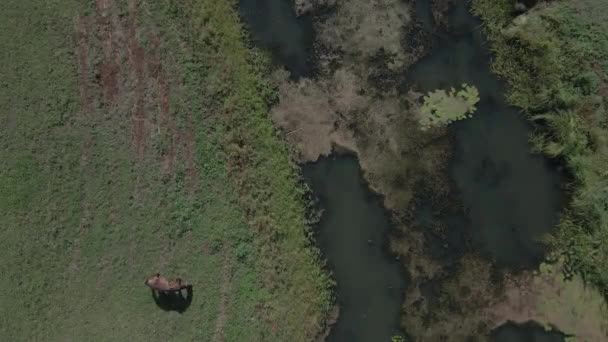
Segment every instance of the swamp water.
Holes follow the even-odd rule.
[[[400,311],[405,283],[405,277],[402,267],[398,261],[388,255],[385,250],[386,237],[391,227],[390,221],[379,196],[371,193],[363,179],[358,162],[354,157],[326,157],[317,162],[306,164],[303,168],[304,177],[314,191],[324,212],[320,221],[315,230],[317,243],[326,259],[337,283],[338,304],[341,309],[337,324],[333,326],[327,341],[390,341],[391,336],[398,335]]]
[[[531,154],[528,141],[532,128],[516,109],[507,105],[504,98],[505,87],[491,72],[489,66],[491,56],[481,29],[481,22],[470,14],[467,1],[459,0],[454,3],[447,14],[449,26],[447,32],[436,33],[433,48],[427,56],[421,59],[408,71],[407,86],[423,93],[437,89],[457,88],[464,83],[477,87],[480,94],[480,101],[472,118],[450,124],[449,130],[455,144],[453,159],[450,166],[451,177],[461,198],[467,217],[468,232],[475,242],[475,246],[499,264],[513,268],[534,267],[544,256],[544,247],[538,240],[556,225],[562,202],[561,176],[543,157]],[[418,5],[417,10],[430,10],[429,0],[417,0],[427,6]]]
[[[240,13],[250,32],[253,42],[259,46],[270,51],[275,63],[285,66],[291,73],[294,78],[310,74],[312,70],[313,46],[314,34],[312,16],[306,15],[297,17],[291,0],[239,0],[239,7]]]
[[[564,334],[556,331],[548,331],[543,327],[535,323],[531,322],[523,324],[517,324],[510,322],[495,329],[490,335],[490,342],[564,342],[566,337]]]
[[[468,13],[467,2],[457,1],[448,14],[449,31],[437,35],[432,51],[411,68],[407,78],[408,86],[424,92],[440,88],[447,89],[465,82],[479,88],[481,100],[474,118],[453,124],[450,130],[455,142],[454,158],[450,167],[451,177],[460,193],[467,217],[453,219],[459,230],[474,237],[476,247],[501,264],[515,268],[532,266],[543,257],[543,246],[536,240],[555,225],[561,204],[560,177],[543,158],[529,154],[528,137],[532,129],[515,109],[504,102],[504,87],[489,70],[490,56],[477,19]],[[405,277],[399,263],[384,251],[385,238],[392,225],[379,197],[371,194],[364,182],[356,159],[352,157],[330,157],[303,166],[303,173],[325,212],[315,230],[318,243],[336,280],[340,315],[329,336],[328,341],[390,341],[390,337],[399,334],[399,321]],[[311,16],[296,17],[291,0],[240,0],[241,14],[255,43],[271,52],[276,63],[285,66],[295,78],[310,75],[314,36]],[[544,334],[533,325],[520,326],[505,324],[492,332],[492,340],[497,342],[524,341],[556,341],[550,333]],[[429,0],[417,0],[415,8],[421,15],[424,30],[430,30],[433,24]]]

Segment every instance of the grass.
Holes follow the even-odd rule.
[[[509,101],[530,114],[531,119],[540,123],[543,128],[531,139],[536,150],[563,161],[572,176],[572,181],[568,185],[572,195],[572,202],[563,214],[557,231],[551,239],[554,250],[567,255],[567,266],[608,295],[608,191],[608,180],[605,166],[608,159],[608,125],[606,109],[605,83],[608,71],[608,40],[606,18],[608,10],[603,2],[598,0],[564,1],[540,4],[525,14],[515,18],[509,1],[475,0],[473,4],[474,11],[482,17],[495,55],[493,70],[505,79],[510,86],[508,96]]]
[[[136,85],[126,47],[119,49],[121,93],[113,105],[104,104],[98,73],[104,55],[94,4],[76,1],[9,1],[0,15],[0,76],[0,214],[0,286],[9,289],[0,296],[0,340],[205,340],[310,340],[319,333],[332,302],[329,276],[322,271],[318,252],[311,246],[306,217],[305,192],[285,144],[277,137],[267,113],[275,92],[265,79],[266,57],[248,47],[232,1],[212,0],[137,2],[137,39],[149,58],[154,55],[153,36],[160,37],[159,53],[169,81],[170,121],[176,123],[173,134],[157,105],[158,85],[148,77],[145,82],[145,103],[148,131],[145,155],[139,160],[132,149],[131,111],[136,103]],[[194,302],[183,314],[158,309],[142,281],[156,270],[169,276],[180,275],[194,284]],[[75,28],[80,17],[89,18],[88,72],[80,79]],[[110,10],[123,34],[127,33],[128,2],[116,0]],[[192,186],[184,141],[193,126],[196,178]],[[172,172],[163,172],[162,160],[174,144],[177,162]],[[90,111],[78,92],[83,80],[89,84]]]

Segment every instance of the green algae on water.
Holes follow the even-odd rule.
[[[470,118],[476,109],[475,105],[480,101],[479,92],[476,87],[463,84],[462,89],[457,91],[453,87],[448,91],[442,89],[438,89],[430,92],[423,98],[424,102],[420,108],[419,122],[422,129],[427,129],[433,127],[446,125],[454,121]]]

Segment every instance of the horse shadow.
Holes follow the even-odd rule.
[[[192,285],[185,287],[186,292],[186,296],[184,298],[183,290],[173,291],[159,291],[151,289],[153,299],[158,307],[165,311],[175,311],[179,313],[183,313],[188,309],[192,302],[193,298],[193,290]]]

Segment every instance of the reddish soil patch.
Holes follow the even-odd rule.
[[[113,31],[110,13],[113,4],[112,0],[96,0],[97,18],[97,23],[102,44],[103,60],[100,66],[99,71],[100,79],[106,104],[110,104],[114,103],[115,99],[119,92],[118,80],[119,70],[118,58],[113,37]]]
[[[131,115],[132,129],[132,144],[138,159],[143,159],[146,145],[146,127],[144,106],[145,104],[145,54],[144,50],[140,45],[136,37],[137,29],[137,5],[135,0],[129,0],[129,10],[127,31],[129,62],[134,73],[135,85],[135,105]]]
[[[159,36],[154,36],[152,39],[152,50],[150,58],[149,57],[147,61],[148,73],[151,78],[158,80],[160,75],[163,71],[163,68],[159,52],[160,40]]]

